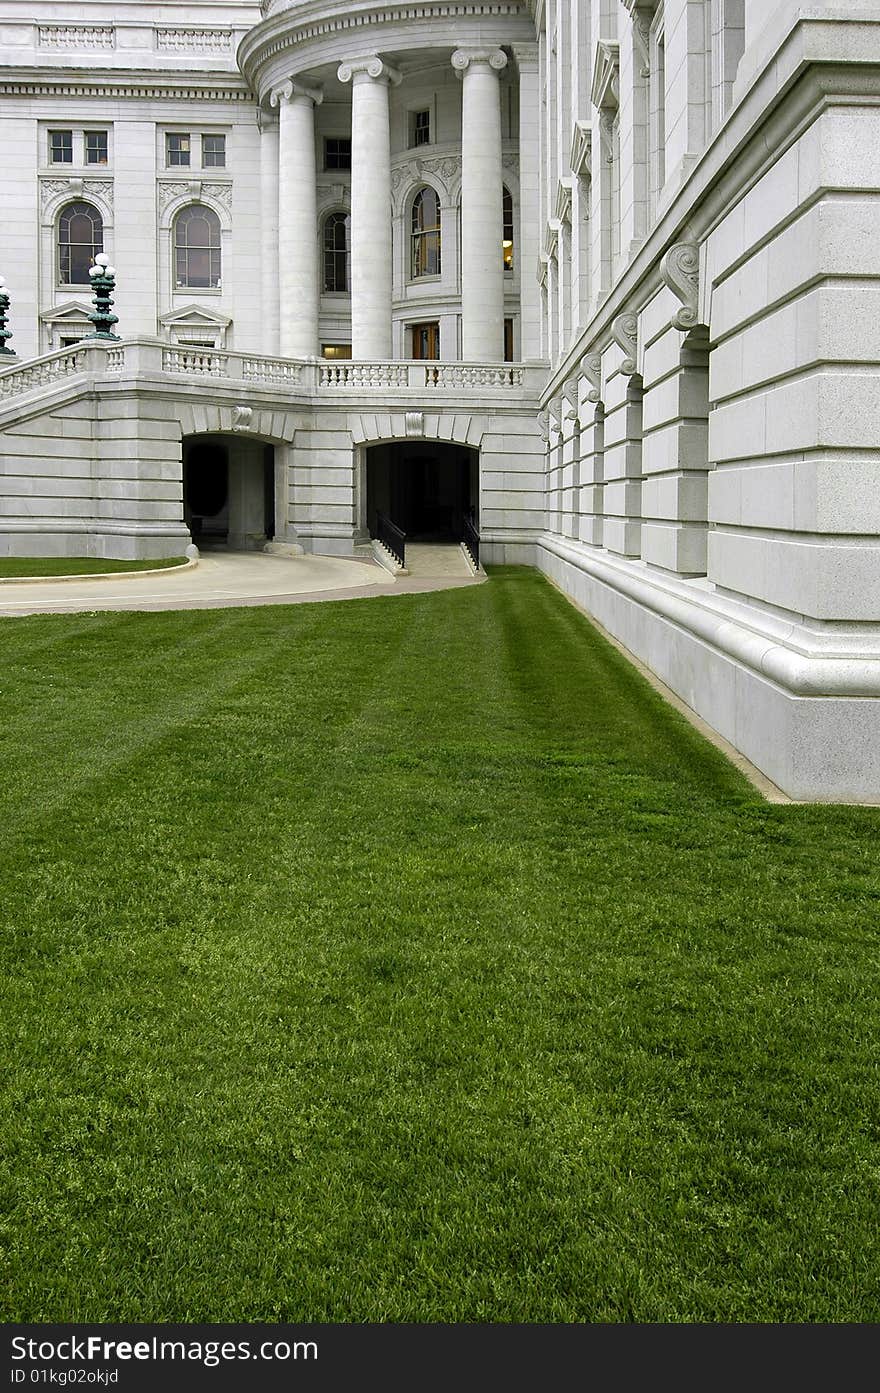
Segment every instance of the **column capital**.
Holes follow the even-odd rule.
[[[297,99],[308,99],[318,106],[323,100],[323,90],[319,87],[310,85],[295,79],[288,79],[270,90],[270,103],[272,107],[280,106],[283,101],[292,102]]]
[[[464,47],[456,49],[452,56],[451,61],[456,73],[460,78],[473,65],[484,64],[494,71],[499,72],[505,68],[508,62],[507,55],[498,47]]]
[[[355,79],[387,82],[390,86],[398,86],[402,80],[402,74],[377,54],[369,54],[347,60],[341,63],[337,71],[338,80],[344,84],[355,81]]]

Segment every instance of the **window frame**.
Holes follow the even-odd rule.
[[[218,169],[227,167],[227,148],[225,132],[200,132],[201,169]],[[220,142],[220,148],[216,150],[208,150],[205,143],[210,141]],[[222,155],[222,159],[208,158],[218,155]]]
[[[335,295],[351,295],[351,217],[347,210],[340,208],[328,210],[321,221],[321,278],[322,294]],[[344,228],[344,247],[328,247],[327,242],[328,229],[332,221],[337,227],[341,221]],[[333,257],[333,282],[338,280],[338,270],[341,257],[344,285],[328,284],[328,257]]]
[[[171,169],[192,168],[192,154],[193,150],[192,133],[179,131],[165,131],[165,169]],[[172,141],[183,141],[187,141],[186,154],[186,161],[172,159],[172,153],[183,154],[183,149],[172,152]]]
[[[63,203],[57,212],[54,231],[55,249],[55,268],[56,284],[63,289],[89,287],[91,283],[87,265],[82,279],[72,279],[71,263],[73,259],[72,248],[88,248],[89,266],[94,263],[94,258],[104,250],[104,218],[99,208],[93,203],[84,198],[76,198]],[[75,217],[91,216],[93,235],[89,242],[71,240],[69,223]],[[62,241],[62,233],[65,217],[69,218],[67,241]],[[68,271],[66,277],[64,270],[64,247],[67,248]]]
[[[351,136],[323,136],[323,170],[335,172],[349,172],[351,168]],[[330,162],[330,145],[341,146],[347,146],[347,150],[335,150],[336,162]],[[338,163],[340,157],[344,162]]]
[[[408,148],[412,149],[424,147],[432,143],[431,129],[432,125],[432,115],[431,106],[408,109]],[[419,121],[421,117],[425,118],[424,126],[420,126]]]
[[[74,128],[49,128],[47,133],[48,137],[48,164],[53,165],[65,164],[74,165]],[[66,145],[62,146],[66,153],[65,157],[57,157],[55,143],[56,136],[63,140],[66,136]]]
[[[171,224],[172,280],[174,292],[195,291],[199,293],[222,293],[223,226],[219,215],[209,204],[195,200],[186,203],[176,211]],[[216,234],[216,245],[209,240],[206,244],[181,242],[178,231],[196,219],[187,217],[195,211]],[[193,280],[190,265],[190,253],[207,253],[207,283],[203,284]],[[186,275],[182,277],[179,269],[182,263],[186,268]]]
[[[423,184],[416,191],[409,203],[409,281],[439,279],[442,274],[442,220],[440,196],[431,184]],[[424,196],[427,192],[434,196],[436,208],[436,220],[433,225],[416,227],[417,209],[421,210],[424,205]]]
[[[109,133],[107,129],[100,129],[84,128],[83,133],[83,161],[85,165],[93,168],[97,166],[105,166],[109,164]],[[89,139],[103,141],[103,158],[91,158],[92,152],[89,145]],[[99,154],[101,148],[99,145]]]
[[[516,237],[515,232],[515,213],[513,195],[507,185],[503,183],[502,190],[502,259],[504,273],[512,275],[515,268]],[[509,204],[509,222],[507,217]],[[508,240],[508,230],[510,235]]]

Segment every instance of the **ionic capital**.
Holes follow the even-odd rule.
[[[467,47],[458,49],[452,54],[451,63],[458,77],[462,77],[467,70],[473,65],[485,65],[498,73],[505,68],[508,62],[507,55],[500,49],[492,47]]]
[[[349,82],[369,80],[387,83],[392,86],[398,86],[402,80],[402,74],[376,54],[370,54],[344,61],[338,68],[337,73],[338,80],[344,84]]]
[[[315,105],[319,105],[323,100],[323,92],[321,88],[304,83],[296,79],[289,79],[270,90],[270,105],[280,107],[283,102],[292,102],[298,99],[309,100]]]

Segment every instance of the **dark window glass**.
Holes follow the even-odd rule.
[[[513,269],[514,242],[514,230],[513,201],[509,190],[503,186],[502,205],[503,211],[502,218],[503,230],[502,235],[503,265],[506,272]]]
[[[58,245],[59,281],[66,285],[88,285],[90,281],[88,273],[96,255],[103,251],[103,222],[100,214],[94,206],[80,201],[63,207],[59,218]]]
[[[351,170],[351,138],[324,138],[324,168],[328,170],[336,169],[341,170]]]
[[[201,205],[191,205],[180,212],[176,219],[174,233],[175,265],[175,279],[177,287],[198,288],[219,288],[221,281],[221,230],[219,218],[212,210]]]
[[[430,322],[411,326],[412,358],[416,360],[437,360],[440,356],[440,337],[439,322]]]
[[[349,288],[349,260],[350,256],[349,237],[349,216],[343,212],[333,212],[325,219],[323,237],[323,287],[326,292],[347,292]]]
[[[87,131],[84,138],[85,148],[85,163],[90,164],[106,164],[108,160],[108,136],[106,131]]]
[[[412,112],[410,119],[410,145],[414,147],[430,144],[430,111],[426,109]]]
[[[166,138],[166,166],[189,167],[191,160],[191,143],[189,134],[167,133]]]
[[[415,278],[440,274],[441,264],[441,243],[439,199],[433,188],[425,187],[417,193],[412,206],[411,237],[411,277]]]
[[[512,362],[514,359],[514,349],[513,318],[504,318],[504,362]]]
[[[71,131],[50,131],[49,136],[49,142],[50,162],[55,163],[73,163],[73,136]]]
[[[225,135],[203,135],[202,140],[202,161],[203,167],[226,167],[226,156]]]

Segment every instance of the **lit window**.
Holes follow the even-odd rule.
[[[439,198],[432,187],[424,187],[417,194],[412,205],[411,236],[411,278],[439,275],[441,267],[441,240]]]
[[[219,218],[211,209],[201,205],[192,205],[180,211],[175,222],[174,235],[175,263],[175,280],[177,288],[219,288],[221,280],[221,230]]]
[[[502,220],[502,232],[503,264],[505,272],[513,270],[514,235],[513,199],[510,192],[505,185],[503,189],[502,204],[503,209]]]
[[[88,271],[96,256],[103,251],[103,222],[100,214],[94,206],[83,202],[67,204],[61,211],[58,230],[58,259],[60,283],[66,285],[90,285]]]
[[[350,360],[352,356],[352,347],[350,343],[344,343],[332,344],[326,343],[322,345],[322,355],[324,359],[331,360]]]
[[[409,143],[411,147],[426,145],[430,143],[430,111],[427,109],[410,112],[410,134]]]
[[[225,135],[203,135],[201,139],[202,147],[202,167],[226,167],[226,154]]]
[[[349,268],[350,260],[349,237],[349,216],[343,212],[333,212],[325,219],[323,235],[323,287],[325,292],[347,292],[349,288]]]
[[[49,157],[51,163],[73,163],[73,133],[69,130],[64,131],[49,131]]]
[[[170,167],[189,167],[191,160],[191,143],[189,134],[169,133],[166,136],[166,165]]]
[[[91,165],[96,165],[108,164],[108,136],[106,131],[86,131],[84,136],[85,156],[85,163]]]
[[[324,139],[324,170],[351,170],[351,138],[331,138]]]

